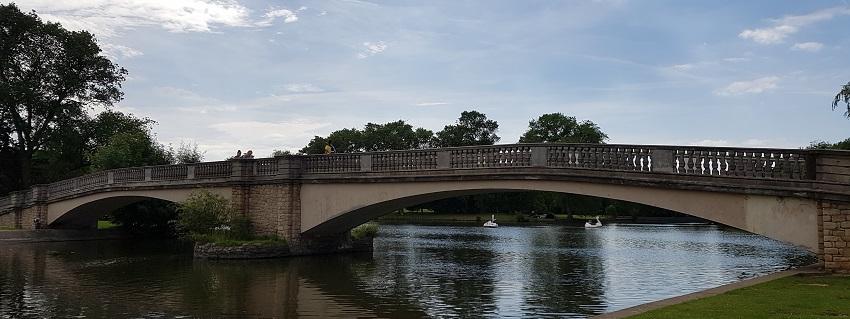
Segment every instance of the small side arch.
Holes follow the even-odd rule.
[[[186,189],[167,189],[145,190],[119,191],[96,193],[48,204],[47,225],[52,228],[91,228],[101,216],[124,206],[149,199],[157,199],[174,202],[181,202],[188,198],[192,193],[200,189],[196,188],[188,188]],[[230,188],[207,188],[203,189],[230,199],[232,193]]]
[[[544,191],[577,194],[628,201],[662,208],[698,217],[800,246],[815,252],[818,247],[817,224],[817,205],[815,200],[772,196],[762,196],[691,190],[678,190],[627,185],[601,184],[581,182],[541,180],[477,180],[471,181],[305,184],[301,190],[301,230],[306,235],[325,235],[343,232],[362,223],[398,209],[435,200],[473,194],[515,191]]]

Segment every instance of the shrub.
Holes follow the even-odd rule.
[[[356,240],[369,237],[374,237],[377,233],[378,229],[378,225],[373,223],[366,223],[351,229],[351,237]]]
[[[219,195],[211,193],[208,191],[198,191],[192,193],[187,200],[181,203],[178,208],[178,227],[184,232],[191,234],[210,234],[215,228],[230,224],[233,214],[233,210],[228,200]]]
[[[241,240],[248,240],[252,238],[252,227],[250,219],[246,216],[242,215],[238,215],[232,217],[229,224],[230,228],[229,232],[232,239]]]

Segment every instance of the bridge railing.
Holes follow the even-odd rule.
[[[850,152],[794,149],[605,144],[553,144],[519,144],[461,147],[397,151],[318,155],[287,155],[274,158],[246,159],[200,163],[126,168],[103,171],[45,185],[37,185],[28,190],[10,193],[0,197],[0,212],[16,207],[28,206],[36,201],[51,201],[88,192],[114,187],[167,185],[177,183],[213,183],[241,182],[254,179],[297,178],[302,175],[318,175],[360,173],[374,173],[521,168],[535,168],[640,172],[647,173],[791,181],[819,180],[840,186],[850,184]]]
[[[320,174],[376,171],[380,172],[422,170],[503,168],[512,167],[535,167],[629,171],[691,175],[743,177],[763,179],[778,179],[799,180],[814,179],[813,151],[798,149],[781,149],[683,146],[600,144],[516,144],[383,152],[315,155],[303,156],[304,172],[308,174]]]

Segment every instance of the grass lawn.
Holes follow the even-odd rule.
[[[109,221],[103,220],[98,220],[97,223],[97,229],[109,229],[114,228],[120,226],[117,224],[113,223]]]
[[[814,275],[802,276],[798,275],[779,279],[713,296],[659,309],[628,318],[673,318],[678,319],[703,318],[850,318],[850,276],[826,275]]]

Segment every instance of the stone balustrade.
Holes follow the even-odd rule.
[[[522,168],[542,168],[552,170],[575,170],[614,171],[746,179],[752,181],[822,181],[840,186],[850,184],[850,152],[794,149],[773,149],[718,147],[596,144],[511,144],[498,145],[397,151],[318,155],[287,155],[274,158],[248,159],[186,164],[127,168],[103,171],[45,185],[37,185],[28,190],[14,192],[0,197],[0,214],[12,208],[30,206],[37,202],[50,202],[99,190],[118,187],[146,187],[179,184],[202,184],[238,182],[256,179],[287,179],[334,174],[350,175],[360,173],[391,175],[395,172],[453,171]]]

